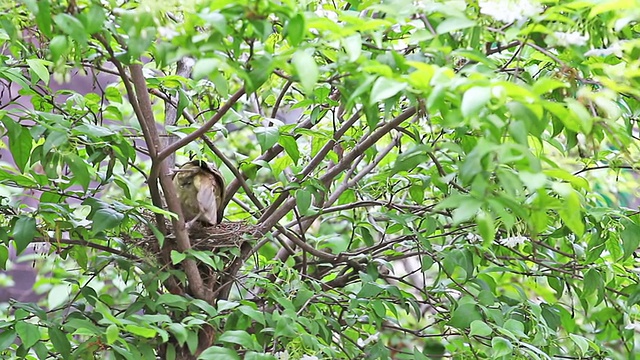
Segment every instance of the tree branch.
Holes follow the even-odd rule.
[[[354,160],[377,142],[381,138],[392,130],[392,129],[408,119],[418,111],[414,105],[395,118],[379,128],[368,137],[356,145],[352,151],[344,155],[342,159],[333,167],[328,170],[319,180],[328,188],[330,184],[337,175],[349,167]],[[284,204],[277,209],[268,217],[262,220],[259,225],[257,230],[259,234],[266,234],[282,218],[295,207],[296,200],[290,197]]]
[[[191,248],[191,244],[185,226],[184,218],[174,185],[165,162],[160,156],[162,150],[145,78],[142,72],[142,66],[139,64],[130,65],[130,69],[132,80],[136,93],[129,96],[136,96],[140,102],[141,109],[144,116],[138,121],[147,123],[142,128],[145,133],[145,139],[150,139],[151,143],[147,143],[148,147],[151,146],[154,150],[150,151],[152,163],[152,169],[149,178],[149,186],[159,180],[164,193],[168,209],[180,216],[172,219],[173,230],[175,234],[178,251],[185,252]],[[189,288],[194,296],[209,302],[212,300],[210,289],[205,288],[201,275],[198,269],[197,264],[193,259],[186,259],[183,263],[186,275],[189,281]]]
[[[244,86],[235,93],[229,99],[219,110],[215,115],[197,130],[162,150],[158,155],[158,160],[162,160],[179,149],[190,143],[204,134],[223,117],[240,98],[246,93]]]

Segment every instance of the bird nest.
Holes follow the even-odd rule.
[[[196,250],[207,251],[225,247],[240,247],[243,243],[253,239],[256,227],[245,222],[223,222],[217,225],[207,226],[198,222],[194,223],[188,230],[192,248]],[[148,228],[143,231],[144,236],[138,240],[137,245],[144,250],[153,253],[159,253],[159,243],[155,234]],[[176,238],[171,228],[171,224],[167,221],[167,227],[170,233],[165,236],[164,243],[169,245],[176,244]]]
[[[244,222],[225,222],[212,226],[204,226],[199,223],[195,223],[188,231],[192,247],[198,250],[209,250],[222,247],[239,247],[242,243],[251,239],[255,229],[255,227]],[[166,239],[175,239],[172,233]]]

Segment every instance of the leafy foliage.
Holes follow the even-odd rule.
[[[640,325],[638,262],[640,219],[637,209],[638,117],[640,110],[638,0],[520,2],[516,1],[212,1],[29,1],[0,5],[0,82],[3,87],[0,120],[6,145],[0,175],[2,206],[0,266],[6,270],[21,260],[8,256],[44,242],[46,256],[22,256],[42,270],[34,287],[46,297],[39,304],[11,301],[0,319],[0,354],[9,358],[217,359],[332,358],[626,358],[638,354]],[[226,220],[250,223],[252,230],[239,245],[202,249],[194,233],[186,231],[170,176],[174,151],[180,163],[191,155],[216,161],[228,182]]]

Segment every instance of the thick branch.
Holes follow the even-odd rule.
[[[130,66],[131,77],[137,94],[129,94],[137,97],[144,117],[138,121],[147,123],[142,128],[145,133],[145,139],[149,138],[151,142],[146,145],[156,149],[151,152],[152,170],[149,179],[149,187],[158,177],[164,193],[166,202],[169,210],[179,215],[178,218],[172,219],[173,228],[176,238],[177,246],[179,251],[184,252],[191,248],[189,237],[185,227],[185,223],[177,193],[165,162],[160,156],[162,150],[149,95],[141,65],[138,64]],[[184,267],[189,283],[189,287],[194,296],[207,301],[211,301],[211,290],[205,288],[204,284],[196,263],[193,259],[187,259],[183,262]]]
[[[262,211],[264,207],[257,198],[245,180],[243,174],[234,165],[228,157],[217,148],[210,137],[205,134],[200,137],[207,146],[225,165],[233,174],[235,181],[239,182],[247,195],[258,209]],[[151,89],[150,93],[160,98],[166,103],[165,107],[177,110],[177,106],[172,99],[156,89]],[[195,121],[192,115],[184,108],[181,115],[191,124],[195,124]],[[227,202],[224,202],[220,209],[224,209]],[[232,197],[228,197],[229,201]]]

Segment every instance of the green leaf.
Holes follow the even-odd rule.
[[[72,177],[72,181],[81,185],[85,192],[87,190],[91,181],[89,170],[89,165],[81,158],[77,155],[71,154],[65,157],[65,161],[69,167],[73,175]]]
[[[476,216],[482,205],[482,202],[473,198],[466,197],[462,202],[459,207],[453,210],[453,219],[454,223],[459,224],[466,221],[471,219]]]
[[[593,127],[593,123],[594,121],[592,116],[589,112],[584,105],[577,100],[569,98],[565,99],[565,103],[567,103],[567,107],[570,111],[570,114],[574,115],[579,122],[580,126],[580,130],[586,134],[590,134]]]
[[[9,147],[12,154],[14,160],[20,171],[24,172],[29,159],[33,141],[32,137],[27,129],[22,128],[17,137],[10,139]]]
[[[142,359],[142,354],[139,352],[137,347],[125,348],[120,346],[114,345],[113,344],[110,348],[117,354],[122,358],[126,360],[137,360]]]
[[[120,335],[118,327],[116,324],[110,324],[107,328],[105,332],[107,341],[107,344],[111,344],[115,343],[118,339]]]
[[[158,332],[154,329],[131,324],[127,324],[129,325],[125,325],[125,330],[126,330],[135,335],[141,336],[147,338],[152,338],[156,337],[157,333]]]
[[[75,127],[71,130],[75,133],[79,133],[97,137],[109,137],[117,133],[105,127],[87,123]]]
[[[3,329],[0,333],[0,351],[2,351],[6,349],[13,344],[17,336],[15,331],[11,329]]]
[[[91,6],[87,15],[84,25],[88,34],[92,35],[102,30],[106,16],[105,11],[103,7],[95,3],[91,5]]]
[[[37,7],[38,5],[36,16],[36,22],[38,25],[38,30],[42,32],[47,38],[51,38],[52,34],[52,20],[51,15],[50,2],[48,1],[37,1]]]
[[[361,225],[358,229],[362,238],[363,242],[368,246],[373,246],[374,242],[374,238],[371,233],[371,230],[366,227],[362,226]]]
[[[190,250],[187,250],[189,255],[191,255],[198,260],[203,263],[215,270],[221,270],[222,267],[221,264],[217,264],[215,261],[215,257],[211,256],[211,252],[199,251],[192,249],[188,249]]]
[[[459,30],[465,29],[476,25],[475,21],[469,19],[465,17],[448,17],[437,26],[436,31],[437,34],[443,34],[448,33]]]
[[[298,210],[302,216],[307,214],[311,205],[312,195],[308,188],[301,188],[296,191],[296,201]]]
[[[35,234],[37,233],[36,222],[34,218],[20,215],[13,228],[13,237],[15,242],[17,255],[18,254],[22,253],[31,242],[34,238]]]
[[[219,32],[223,35],[227,35],[227,22],[225,16],[218,12],[212,12],[210,13],[200,13],[200,17],[213,27],[213,28]]]
[[[526,146],[528,142],[527,138],[528,136],[528,132],[526,126],[524,122],[519,120],[511,121],[508,127],[509,133],[517,143],[522,144],[520,145]]]
[[[342,39],[343,45],[346,53],[350,62],[355,62],[359,58],[362,53],[362,38],[361,34],[357,33],[353,35]]]
[[[159,296],[156,302],[157,305],[167,304],[169,307],[184,310],[186,309],[188,303],[186,299],[182,296],[166,293]]]
[[[393,166],[393,172],[396,173],[402,171],[406,171],[411,170],[421,164],[425,163],[430,160],[428,153],[429,151],[433,151],[432,147],[424,144],[420,144],[413,147],[399,155],[396,159]]]
[[[626,303],[630,307],[639,303],[640,303],[640,285],[636,284],[638,285],[630,286],[627,289],[628,294],[629,292],[629,296]]]
[[[576,176],[572,174],[566,170],[558,168],[555,169],[543,170],[544,174],[551,177],[555,177],[568,182],[572,185],[577,188],[581,188],[587,191],[590,191],[590,187],[589,183],[586,179],[582,177]]]
[[[47,85],[49,84],[50,76],[49,72],[45,64],[49,66],[50,62],[40,59],[27,59],[26,61],[30,69],[37,77],[37,78],[41,80]]]
[[[464,94],[462,100],[461,106],[460,108],[464,117],[467,118],[477,115],[484,106],[488,103],[491,98],[491,89],[487,87],[476,87],[469,88]]]
[[[54,348],[62,356],[63,360],[69,358],[71,350],[71,346],[66,334],[63,331],[56,327],[49,327],[48,330],[49,337]]]
[[[180,119],[182,116],[184,111],[188,106],[190,104],[190,100],[188,96],[183,88],[178,88],[178,97],[177,116],[176,121]]]
[[[51,287],[47,294],[47,303],[50,308],[57,308],[62,305],[67,301],[69,297],[70,289],[68,284],[58,284],[60,285],[55,285]]]
[[[69,137],[67,131],[51,131],[47,137],[43,146],[43,153],[49,153],[53,149],[55,149],[69,141]]]
[[[579,335],[573,334],[569,334],[569,336],[574,343],[576,344],[580,351],[580,354],[586,354],[589,349],[589,341],[584,337]]]
[[[265,326],[266,322],[264,313],[256,309],[249,306],[242,306],[238,308],[238,312],[239,311],[253,320]]]
[[[553,188],[558,194],[562,196],[564,200],[561,207],[558,211],[560,217],[567,227],[578,236],[581,237],[584,233],[585,227],[580,209],[582,208],[580,199],[577,193],[569,184],[563,183],[553,183]]]
[[[424,187],[419,184],[413,183],[409,188],[409,193],[411,200],[418,204],[422,204],[424,200],[425,191]]]
[[[556,330],[560,325],[561,321],[559,312],[556,308],[543,303],[541,305],[542,311],[541,313],[547,325],[550,329]],[[561,295],[561,292],[558,294]]]
[[[15,183],[15,185],[25,187],[35,187],[42,184],[37,183],[32,177],[20,174],[15,174],[5,171],[0,171],[0,183]]]
[[[383,292],[384,290],[379,284],[368,282],[361,288],[357,295],[358,297],[363,298],[372,298]]]
[[[229,343],[239,345],[247,349],[256,351],[260,350],[260,346],[253,338],[250,334],[243,330],[231,330],[223,333],[217,340],[224,343]]]
[[[217,360],[221,359],[230,360],[240,360],[240,357],[235,350],[229,348],[225,348],[217,346],[212,346],[203,351],[198,357],[198,360]]]
[[[54,16],[53,19],[58,28],[64,33],[68,35],[73,39],[80,45],[83,46],[87,43],[88,39],[88,34],[82,23],[76,18],[66,13],[61,13]]]
[[[218,315],[218,313],[215,307],[204,301],[199,299],[195,299],[190,302],[195,306],[196,306],[207,313],[209,316],[213,317]]]
[[[481,321],[482,317],[476,305],[472,303],[465,303],[459,305],[453,312],[450,320],[449,325],[455,328],[461,329],[465,329],[469,328],[471,323],[477,320]]]
[[[21,73],[19,69],[15,68],[4,68],[0,67],[0,77],[8,80],[19,85],[22,90],[26,92],[29,88],[29,84],[25,76]]]
[[[480,320],[474,320],[470,325],[470,331],[469,335],[472,336],[477,336],[486,337],[492,334],[492,330],[484,321]]]
[[[478,227],[478,231],[485,243],[491,243],[494,241],[496,232],[494,219],[489,213],[484,211],[480,211],[476,216],[476,220]]]
[[[631,256],[640,246],[640,226],[632,222],[628,221],[623,221],[624,229],[621,233],[620,236],[622,240],[622,244],[624,252],[623,258],[620,260],[624,260]]]
[[[319,78],[319,69],[312,55],[307,51],[303,50],[299,50],[294,53],[291,61],[304,91],[307,95],[311,95],[316,84]]]
[[[513,351],[513,347],[512,343],[508,340],[502,337],[494,337],[491,341],[491,346],[493,353],[493,357],[496,358],[503,356],[511,355]]]
[[[95,234],[104,230],[113,228],[121,224],[124,218],[124,215],[111,208],[103,208],[97,210],[91,219],[92,221],[92,230],[94,234]]]
[[[171,323],[173,324],[169,324],[168,328],[169,332],[170,332],[174,335],[180,346],[183,346],[186,341],[187,341],[188,335],[187,329],[181,324],[175,323]]]
[[[247,81],[245,84],[247,94],[252,94],[265,83],[271,74],[275,65],[272,56],[268,55],[256,56],[249,62],[251,67],[250,71],[247,75]]]
[[[289,157],[293,160],[294,164],[298,165],[297,164],[300,158],[300,154],[296,140],[293,136],[288,135],[284,135],[278,137],[278,143],[282,146]]]
[[[254,132],[259,143],[263,154],[265,152],[278,142],[280,135],[278,128],[274,127],[259,127],[254,130]]]
[[[194,64],[193,69],[192,76],[194,80],[199,80],[205,78],[209,78],[213,74],[219,71],[220,60],[212,58],[203,58],[205,59],[200,59]]]
[[[287,24],[287,36],[290,42],[290,45],[294,47],[300,44],[305,35],[305,19],[303,14],[299,13],[290,18]]]
[[[22,342],[22,346],[28,349],[32,347],[36,342],[40,340],[40,332],[39,327],[35,325],[25,321],[18,321],[15,325],[16,331]]]
[[[9,251],[7,247],[2,245],[0,245],[0,270],[6,270],[6,264],[9,258]],[[2,350],[0,347],[0,351]]]
[[[422,353],[418,348],[414,346],[413,351],[413,359],[416,360],[429,360],[429,358]]]
[[[548,123],[541,118],[542,114],[542,108],[539,106],[534,106],[530,104],[524,104],[514,101],[510,101],[507,105],[512,117],[517,121],[521,121],[525,125],[524,128],[534,136],[539,138],[545,130]],[[527,146],[527,142],[521,142],[521,144]]]
[[[544,173],[533,173],[525,171],[521,171],[518,173],[518,177],[531,193],[532,193],[539,189],[544,187],[547,183],[547,178]]]
[[[25,167],[29,159],[33,143],[33,139],[28,129],[27,129],[7,116],[4,116],[2,121],[8,131],[9,143],[9,148],[16,165],[21,172],[25,172]]]
[[[422,353],[426,355],[432,355],[427,359],[436,359],[441,358],[446,354],[447,349],[443,343],[439,341],[435,340],[426,340],[423,349]],[[420,359],[419,357],[415,359]]]
[[[587,270],[584,275],[583,284],[584,282],[583,290],[583,294],[588,295],[592,295],[595,291],[599,291],[603,290],[604,284],[602,277],[599,271],[593,268]]]
[[[44,360],[49,358],[49,350],[46,345],[42,342],[37,342],[31,349],[36,355],[37,356],[39,360]]]
[[[547,77],[541,77],[535,81],[532,85],[532,90],[534,94],[539,95],[543,95],[549,92],[559,88],[566,88],[570,86],[567,83],[554,79]]]
[[[399,82],[385,77],[379,77],[373,84],[369,103],[373,105],[385,100],[394,96],[406,88],[408,84],[403,82]]]
[[[176,265],[182,262],[187,256],[185,253],[182,253],[175,250],[172,250],[170,254],[170,255],[172,262],[173,265]]]
[[[268,353],[250,351],[245,354],[244,359],[245,360],[279,360],[275,356]]]
[[[524,334],[525,328],[523,323],[517,320],[513,319],[509,319],[504,323],[503,328],[507,330],[516,336],[520,338],[524,338],[528,335]]]

